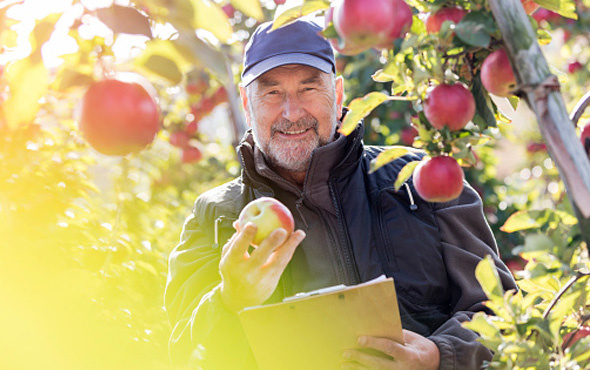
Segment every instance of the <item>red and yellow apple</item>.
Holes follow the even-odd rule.
[[[502,48],[495,51],[488,55],[482,64],[481,71],[481,82],[488,92],[500,97],[507,97],[512,95],[512,91],[516,88],[516,80],[506,51]]]
[[[475,116],[475,101],[473,96],[467,87],[461,83],[452,84],[441,84],[431,88],[427,91],[423,105],[424,113],[426,117],[433,127],[439,130],[446,126],[451,131],[457,131],[462,129]]]
[[[413,174],[413,183],[416,190],[423,199],[430,202],[446,202],[457,198],[461,193],[463,189],[463,182],[464,176],[463,171],[455,159],[449,156],[444,155],[423,159],[417,166]]]
[[[444,7],[433,13],[428,16],[425,23],[427,31],[430,34],[439,32],[442,26],[445,21],[449,21],[455,23],[455,24],[459,23],[466,13],[466,11],[459,7],[455,6],[453,7]]]
[[[181,161],[184,163],[191,163],[196,162],[202,159],[202,153],[197,147],[191,146],[190,145],[183,148]]]
[[[81,112],[79,126],[84,137],[90,145],[100,153],[108,155],[124,155],[141,150],[153,141],[155,136],[160,129],[160,120],[158,107],[154,99],[143,86],[138,83],[121,81],[116,79],[108,79],[93,83],[82,98]]]
[[[333,21],[335,29],[349,47],[367,48],[374,47],[392,47],[394,40],[405,35],[412,23],[412,9],[402,0],[341,0],[334,6]]]
[[[270,233],[279,228],[284,228],[290,235],[294,230],[294,219],[289,209],[277,199],[269,197],[261,197],[250,202],[243,208],[236,223],[236,227],[238,231],[242,230],[248,223],[254,223],[257,227],[257,231],[252,244],[258,246],[262,241],[268,237]]]

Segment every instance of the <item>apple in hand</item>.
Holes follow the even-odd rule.
[[[430,202],[446,202],[457,198],[461,193],[463,189],[463,182],[464,176],[463,171],[455,159],[449,156],[437,156],[435,157],[423,159],[417,166],[413,174],[413,183],[416,190],[423,199]]]
[[[439,32],[442,26],[445,21],[450,21],[456,24],[459,23],[466,13],[464,9],[454,6],[456,7],[444,7],[433,13],[428,16],[425,23],[426,25],[427,32],[431,34]]]
[[[85,94],[82,100],[79,127],[84,137],[89,144],[100,153],[108,155],[124,155],[141,150],[153,141],[160,128],[160,120],[158,107],[154,99],[140,83],[122,81],[115,79],[106,79],[92,84]]]
[[[440,84],[428,90],[423,104],[424,114],[433,127],[439,130],[446,126],[451,131],[457,131],[463,128],[475,116],[475,101],[473,96],[467,87],[459,82],[452,85],[448,84]]]
[[[516,86],[516,80],[506,52],[503,48],[495,51],[488,55],[482,64],[481,71],[481,82],[488,92],[500,97],[509,97]]]
[[[264,239],[268,237],[271,232],[278,228],[284,228],[290,235],[294,230],[294,219],[289,209],[279,201],[274,198],[268,197],[261,197],[250,202],[243,208],[236,223],[236,227],[239,232],[250,222],[257,226],[257,232],[252,243],[255,246],[259,245]]]

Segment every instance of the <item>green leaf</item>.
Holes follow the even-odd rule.
[[[580,290],[576,290],[571,293],[561,296],[557,304],[553,308],[548,317],[549,321],[550,319],[549,327],[552,334],[557,337],[563,320],[565,317],[577,310],[576,304],[582,292]]]
[[[394,184],[394,187],[396,191],[400,189],[403,184],[408,180],[413,173],[415,168],[421,162],[419,161],[412,161],[408,163],[399,171],[398,175]]]
[[[264,15],[259,0],[230,0],[230,3],[238,10],[244,14],[261,22],[264,20]]]
[[[517,108],[520,101],[520,97],[519,99],[517,96],[511,95],[513,96],[509,96],[507,99],[514,110],[516,111]]]
[[[358,124],[360,120],[367,116],[371,111],[389,98],[387,95],[380,92],[371,92],[363,97],[355,99],[349,104],[349,111],[345,117],[340,130],[340,133],[347,135],[351,133]]]
[[[66,91],[73,87],[85,86],[89,86],[94,80],[92,76],[88,74],[79,72],[79,71],[69,68],[64,67],[58,74],[55,80],[52,84],[52,88],[59,91]]]
[[[159,55],[150,55],[144,64],[144,67],[175,84],[177,84],[181,82],[183,75],[174,61],[166,57]]]
[[[503,299],[503,291],[500,279],[497,272],[496,267],[491,256],[487,255],[484,259],[479,262],[475,270],[475,275],[483,290],[489,299],[497,303],[501,302]]]
[[[373,173],[378,169],[390,162],[404,155],[411,153],[412,149],[408,147],[404,146],[393,146],[388,149],[382,152],[375,158],[370,162],[370,166],[369,173]]]
[[[141,35],[145,35],[151,39],[153,37],[149,23],[149,19],[134,8],[116,5],[113,5],[107,8],[100,8],[96,10],[99,20],[108,26],[114,33],[121,33]]]
[[[474,11],[466,14],[460,22],[455,27],[455,32],[459,39],[469,45],[486,48],[488,47],[491,41],[491,36],[496,27],[493,19],[491,13],[483,11]]]
[[[479,72],[473,80],[471,91],[474,97],[476,106],[476,114],[480,116],[483,120],[482,124],[484,124],[488,127],[496,127],[497,125],[495,116],[490,106],[492,103],[487,92],[483,86],[481,80]],[[486,127],[480,127],[483,131]]]
[[[535,2],[544,8],[554,11],[567,18],[578,19],[576,11],[576,5],[574,0],[535,0]]]
[[[517,211],[508,218],[505,223],[501,226],[500,230],[504,232],[511,233],[517,231],[526,230],[536,228],[538,228],[542,225],[536,220],[537,211]]]
[[[274,21],[271,30],[272,31],[289,24],[306,15],[310,14],[319,10],[326,9],[330,7],[330,2],[323,0],[312,0],[310,1],[305,1],[302,5],[291,8],[285,11],[278,16]]]
[[[470,321],[464,322],[463,321],[462,326],[466,328],[474,331],[478,333],[483,337],[487,339],[494,338],[500,339],[500,331],[498,327],[489,322],[488,317],[485,313],[481,312],[477,312]]]
[[[210,32],[222,43],[227,43],[233,34],[233,30],[228,18],[224,11],[216,4],[209,0],[190,0],[191,3],[194,9],[193,20],[193,27],[206,30]]]

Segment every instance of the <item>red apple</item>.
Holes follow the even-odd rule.
[[[170,136],[170,143],[174,146],[181,148],[185,148],[188,147],[190,139],[190,135],[185,131],[174,131]]]
[[[428,90],[423,104],[424,114],[435,129],[441,129],[446,126],[451,131],[456,131],[461,129],[475,116],[475,101],[472,94],[466,86],[461,83],[456,83],[452,85],[448,84],[441,84]]]
[[[464,176],[463,171],[455,159],[448,156],[438,156],[436,157],[423,159],[417,166],[413,174],[413,183],[416,190],[423,199],[430,202],[446,202],[457,198],[461,193],[463,189],[463,182]]]
[[[588,122],[583,128],[581,131],[580,139],[584,148],[586,152],[589,156],[590,158],[590,122]]]
[[[537,10],[540,6],[535,2],[532,0],[521,0],[523,7],[524,8],[526,13],[530,15],[531,14]]]
[[[481,80],[483,85],[487,91],[497,96],[504,97],[509,97],[516,86],[516,80],[506,51],[502,48],[495,51],[488,55],[482,64],[481,71]]]
[[[333,22],[337,32],[344,39],[346,44],[350,44],[360,47],[390,47],[393,42],[396,38],[403,37],[411,25],[412,21],[412,12],[410,7],[402,0],[342,0],[334,6]]]
[[[243,208],[237,220],[236,227],[238,231],[243,229],[250,222],[257,226],[257,231],[252,244],[258,246],[264,239],[268,237],[271,232],[279,228],[284,228],[290,235],[294,230],[294,219],[290,210],[277,199],[269,197],[261,197],[250,202]]]
[[[188,135],[191,136],[197,131],[198,127],[198,123],[195,121],[190,121],[186,126],[185,130]]]
[[[227,4],[223,6],[222,9],[229,19],[233,18],[235,13],[235,8],[231,5],[233,4]]]
[[[532,141],[527,144],[526,149],[528,153],[534,153],[546,151],[546,144],[542,142],[538,142]]]
[[[336,38],[328,38],[334,50],[343,55],[350,55],[350,56],[359,54],[369,49],[371,47],[367,46],[356,45],[349,41],[344,40],[340,40]],[[333,22],[334,7],[331,7],[326,10],[325,15],[325,23],[326,27]]]
[[[521,271],[525,268],[527,261],[522,258],[522,257],[518,256],[505,262],[505,264],[508,268],[513,274],[519,271]]]
[[[571,75],[572,74],[582,69],[583,67],[583,65],[578,61],[576,61],[569,64],[568,65],[568,71]]]
[[[196,162],[202,159],[202,154],[200,150],[198,148],[190,146],[186,146],[182,151],[182,159],[181,159],[183,163],[191,163]]]
[[[459,23],[466,13],[466,11],[459,7],[455,6],[453,7],[444,7],[433,13],[428,16],[426,20],[426,28],[428,33],[436,33],[440,31],[442,24],[446,21],[450,21],[456,24]]]
[[[570,347],[576,343],[577,341],[590,335],[590,326],[583,326],[583,327],[568,333],[563,337],[563,340],[562,349],[566,350],[565,349]]]
[[[150,94],[138,83],[120,81],[115,79],[107,79],[92,84],[82,99],[81,113],[79,125],[83,135],[90,145],[99,152],[108,155],[124,155],[141,150],[153,141],[160,128],[160,123],[158,107]]]
[[[549,23],[560,21],[562,17],[557,13],[553,11],[544,8],[540,8],[540,9],[533,13],[532,17],[539,23],[545,21]]]
[[[274,0],[274,1],[276,5],[280,5],[285,4],[286,0]]]
[[[418,134],[418,130],[415,128],[411,126],[407,127],[404,127],[401,131],[400,135],[400,139],[403,144],[407,146],[411,146],[413,143],[415,138]]]

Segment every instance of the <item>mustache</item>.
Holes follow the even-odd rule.
[[[319,122],[314,117],[308,116],[300,119],[294,122],[284,118],[279,119],[272,125],[271,130],[271,136],[278,132],[295,131],[313,129],[318,134],[318,128]]]

